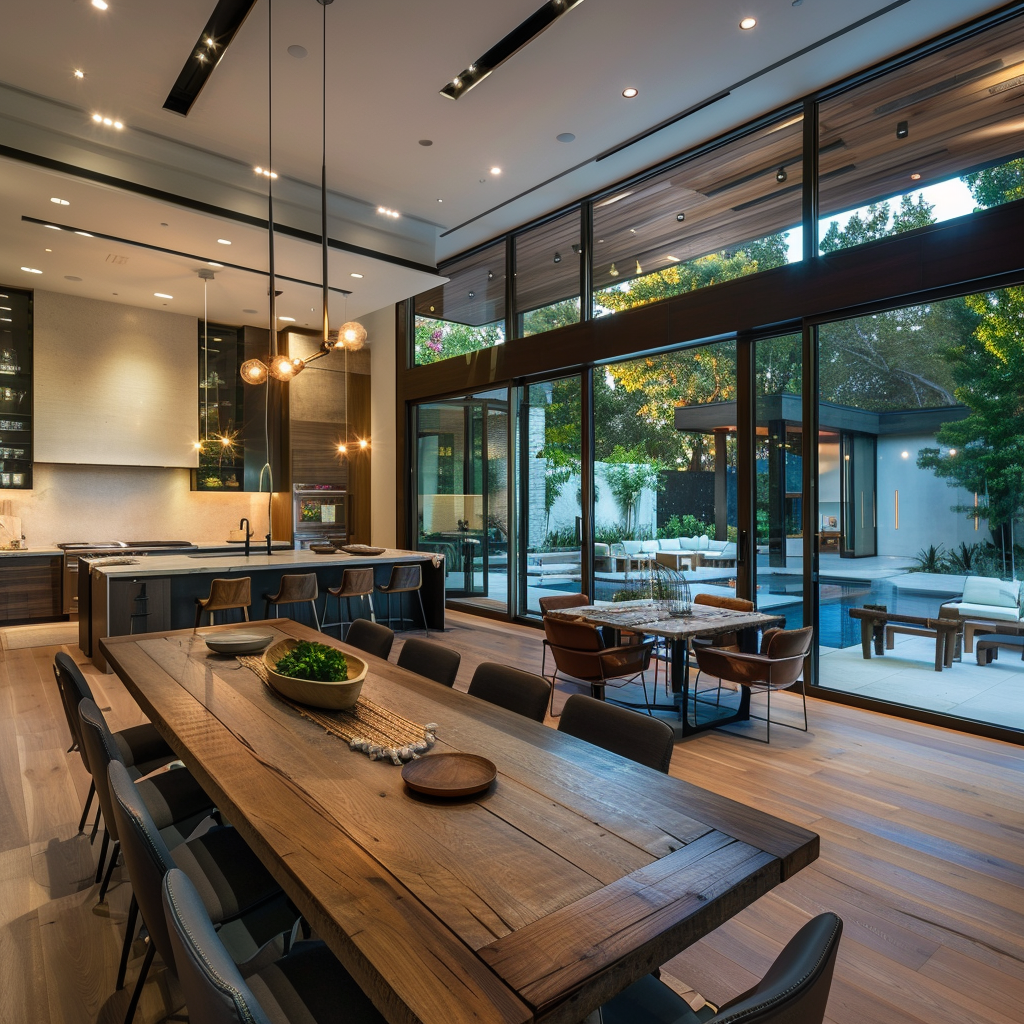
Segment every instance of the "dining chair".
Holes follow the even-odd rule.
[[[746,613],[751,613],[756,611],[754,601],[729,596],[700,593],[693,597],[693,603],[709,607]],[[691,651],[700,645],[727,650],[736,651],[740,649],[738,632],[734,631],[723,634],[698,635],[690,639]],[[716,689],[720,697],[722,687],[720,679],[718,687],[708,687],[698,692],[705,693]],[[666,675],[666,685],[668,685],[668,675]],[[695,700],[698,691],[694,691]]]
[[[543,619],[553,611],[561,611],[589,605],[590,601],[589,595],[582,593],[571,593],[567,594],[557,594],[540,598],[538,604]],[[549,644],[546,636],[542,642],[542,675],[546,676],[546,660]]]
[[[810,650],[813,630],[810,626],[795,630],[771,629],[764,631],[759,654],[721,650],[714,647],[696,646],[695,654],[699,672],[707,673],[725,681],[733,682],[750,690],[751,694],[767,693],[767,716],[749,716],[767,721],[765,743],[770,743],[771,709],[771,695],[773,691],[788,688],[800,680],[803,708],[804,724],[801,731],[808,731],[806,693],[805,662]],[[777,725],[798,729],[802,727],[776,720]]]
[[[376,591],[387,595],[388,627],[392,625],[392,616],[391,601],[392,595],[399,595],[399,610],[402,611],[401,594],[415,592],[420,606],[424,630],[429,637],[429,630],[422,598],[422,572],[420,564],[398,564],[393,567],[387,584],[377,584]],[[399,619],[400,623],[404,623],[406,618],[403,614]]]
[[[70,749],[78,752],[90,777],[90,787],[79,825],[78,834],[83,834],[91,805],[96,792],[96,784],[83,742],[79,706],[83,699],[93,699],[92,690],[78,666],[68,654],[60,650],[55,656],[53,668],[73,743]],[[123,762],[130,768],[138,767],[139,775],[146,775],[178,757],[163,739],[152,723],[148,722],[112,733]]]
[[[235,829],[221,825],[169,850],[136,786],[120,761],[109,764],[108,773],[113,810],[133,891],[117,982],[118,991],[123,987],[132,942],[139,914],[150,937],[145,956],[125,1018],[125,1024],[132,1023],[153,958],[158,951],[167,969],[176,976],[177,970],[162,905],[161,886],[166,873],[177,866],[191,878],[211,919],[220,926],[219,937],[236,964],[250,962],[271,940],[290,932],[299,916],[279,887]]]
[[[336,622],[323,621],[320,627],[324,630],[331,626],[339,626],[339,639],[345,640],[345,627],[346,621],[342,616],[342,600],[345,600],[347,610],[351,613],[351,598],[360,597],[367,603],[370,620],[376,622],[373,600],[374,586],[374,572],[371,567],[365,568],[348,568],[343,571],[340,586],[327,589],[325,598],[324,619],[328,618],[328,607],[332,596],[337,600],[338,618]]]
[[[664,773],[668,772],[675,741],[675,733],[672,727],[662,720],[580,694],[573,694],[567,699],[558,726],[558,731],[566,733]]]
[[[365,652],[385,660],[388,658],[394,641],[395,635],[391,629],[378,623],[363,619],[357,619],[351,624],[344,642]]]
[[[306,574],[285,574],[281,576],[277,592],[273,594],[264,594],[264,619],[269,618],[271,606],[277,611],[280,605],[310,604],[315,627],[319,632],[321,628],[316,606],[316,602],[319,596],[317,577],[315,573]]]
[[[416,638],[406,639],[397,659],[397,665],[448,687],[452,687],[456,679],[461,660],[461,654],[457,651],[442,646],[436,643]]]
[[[654,644],[652,640],[610,647],[604,645],[603,637],[598,628],[584,621],[563,619],[548,616],[543,620],[546,638],[556,666],[551,677],[551,712],[554,718],[553,701],[558,673],[589,684],[592,696],[605,700],[606,686],[621,687],[639,678],[643,688],[645,705],[651,714],[644,673],[649,669]]]
[[[497,663],[482,663],[477,667],[468,689],[470,695],[502,707],[540,723],[544,722],[551,688],[546,678],[532,673]]]
[[[104,820],[104,830],[95,882],[102,882],[97,903],[103,903],[120,851],[120,840],[113,814],[108,782],[108,765],[115,761],[125,766],[130,777],[137,780],[141,778],[139,770],[125,764],[112,734],[95,702],[87,698],[79,703],[79,714],[84,748],[95,771],[94,778],[97,798]],[[213,810],[213,802],[187,769],[180,768],[150,776],[138,782],[140,792],[165,842],[172,846],[184,841]],[[113,845],[105,874],[103,870],[110,841]]]
[[[842,920],[834,913],[826,912],[808,921],[790,940],[764,976],[755,986],[718,1008],[710,1005],[711,1013],[694,1012],[686,1001],[653,975],[645,976],[603,1005],[598,1012],[601,1024],[694,1024],[711,1021],[715,1024],[822,1024],[824,1018],[843,926]]]
[[[205,598],[196,598],[196,611],[194,628],[198,628],[201,624],[202,615],[206,613],[210,614],[210,625],[214,624],[214,612],[241,609],[243,613],[245,621],[249,621],[249,608],[251,604],[251,577],[234,577],[225,579],[212,579],[209,597]]]
[[[161,882],[161,898],[166,931],[191,1024],[338,1024],[385,1024],[382,1016],[322,941],[298,942],[288,954],[244,979],[212,923],[197,888],[183,871],[172,867]]]

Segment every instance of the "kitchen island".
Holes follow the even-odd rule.
[[[243,550],[225,553],[196,552],[152,558],[140,557],[135,564],[90,565],[89,583],[90,603],[80,646],[98,668],[107,669],[98,642],[99,638],[191,628],[195,620],[196,599],[208,597],[213,578],[252,577],[250,620],[264,618],[264,595],[276,593],[282,575],[316,573],[320,595],[317,607],[322,615],[327,588],[339,586],[345,568],[373,566],[376,584],[386,584],[395,564],[419,563],[422,568],[422,598],[429,629],[444,629],[445,567],[443,556],[392,548],[377,556],[338,554],[323,555],[308,550],[276,552],[270,556],[257,548],[247,557]],[[408,593],[392,598],[392,613],[396,622],[400,614],[417,627],[422,622],[416,594]],[[387,620],[387,595],[375,594],[374,603],[378,619]],[[304,622],[309,613],[308,605],[281,609]],[[365,614],[358,599],[352,603],[352,615]],[[221,613],[219,621],[239,613]],[[342,612],[347,618],[348,612],[343,601]],[[331,620],[336,606],[332,600]]]

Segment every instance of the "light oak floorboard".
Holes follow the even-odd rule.
[[[790,934],[812,915],[831,908],[845,920],[845,930],[826,1018],[828,1024],[996,1024],[1018,1020],[1024,985],[1024,748],[811,699],[809,734],[773,728],[771,746],[753,743],[736,732],[763,730],[763,722],[677,742],[671,774],[821,833],[821,858],[664,966],[665,979],[691,1000],[721,1002],[746,989],[763,974]],[[28,1021],[50,1024],[120,1021],[129,994],[112,991],[131,887],[117,874],[106,904],[98,907],[92,878],[98,849],[75,829],[89,780],[76,754],[65,754],[70,741],[50,667],[56,647],[1,652],[0,677],[0,1024]],[[456,687],[466,689],[477,665],[492,660],[539,672],[541,648],[539,631],[449,612],[449,629],[431,638],[463,654]],[[113,729],[140,722],[140,711],[114,676],[100,676],[74,648],[65,648],[82,664]],[[137,1020],[151,1024],[179,1007],[176,988],[159,968],[147,986]],[[796,714],[797,701],[784,694],[772,702],[781,714]],[[560,682],[555,711],[569,694],[586,690]],[[143,947],[137,941],[127,983],[133,985]]]

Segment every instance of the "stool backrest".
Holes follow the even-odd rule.
[[[317,578],[315,573],[307,574],[286,574],[281,577],[277,597],[275,603],[284,604],[314,601],[319,597]]]
[[[462,656],[459,652],[419,638],[410,638],[405,641],[397,660],[397,665],[448,687],[452,687],[456,679]]]
[[[498,663],[481,663],[476,670],[468,690],[470,695],[507,709],[537,722],[543,723],[551,690],[549,682],[541,676]]]
[[[209,599],[204,607],[204,611],[214,611],[251,606],[251,577],[235,577],[226,579],[219,578],[212,580]]]
[[[418,563],[411,565],[394,565],[386,588],[387,592],[396,593],[420,589],[422,581],[421,567]]]
[[[615,706],[582,694],[572,694],[566,702],[558,726],[559,730],[657,770],[668,773],[675,737],[673,729],[666,722],[648,715]]]
[[[372,568],[350,568],[344,570],[340,587],[341,596],[359,596],[373,593],[374,587],[374,572]]]

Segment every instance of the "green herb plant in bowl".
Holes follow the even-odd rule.
[[[367,670],[367,663],[356,656],[325,644],[289,638],[272,645],[263,655],[268,681],[275,690],[289,699],[321,708],[338,710],[352,707],[357,701]]]

